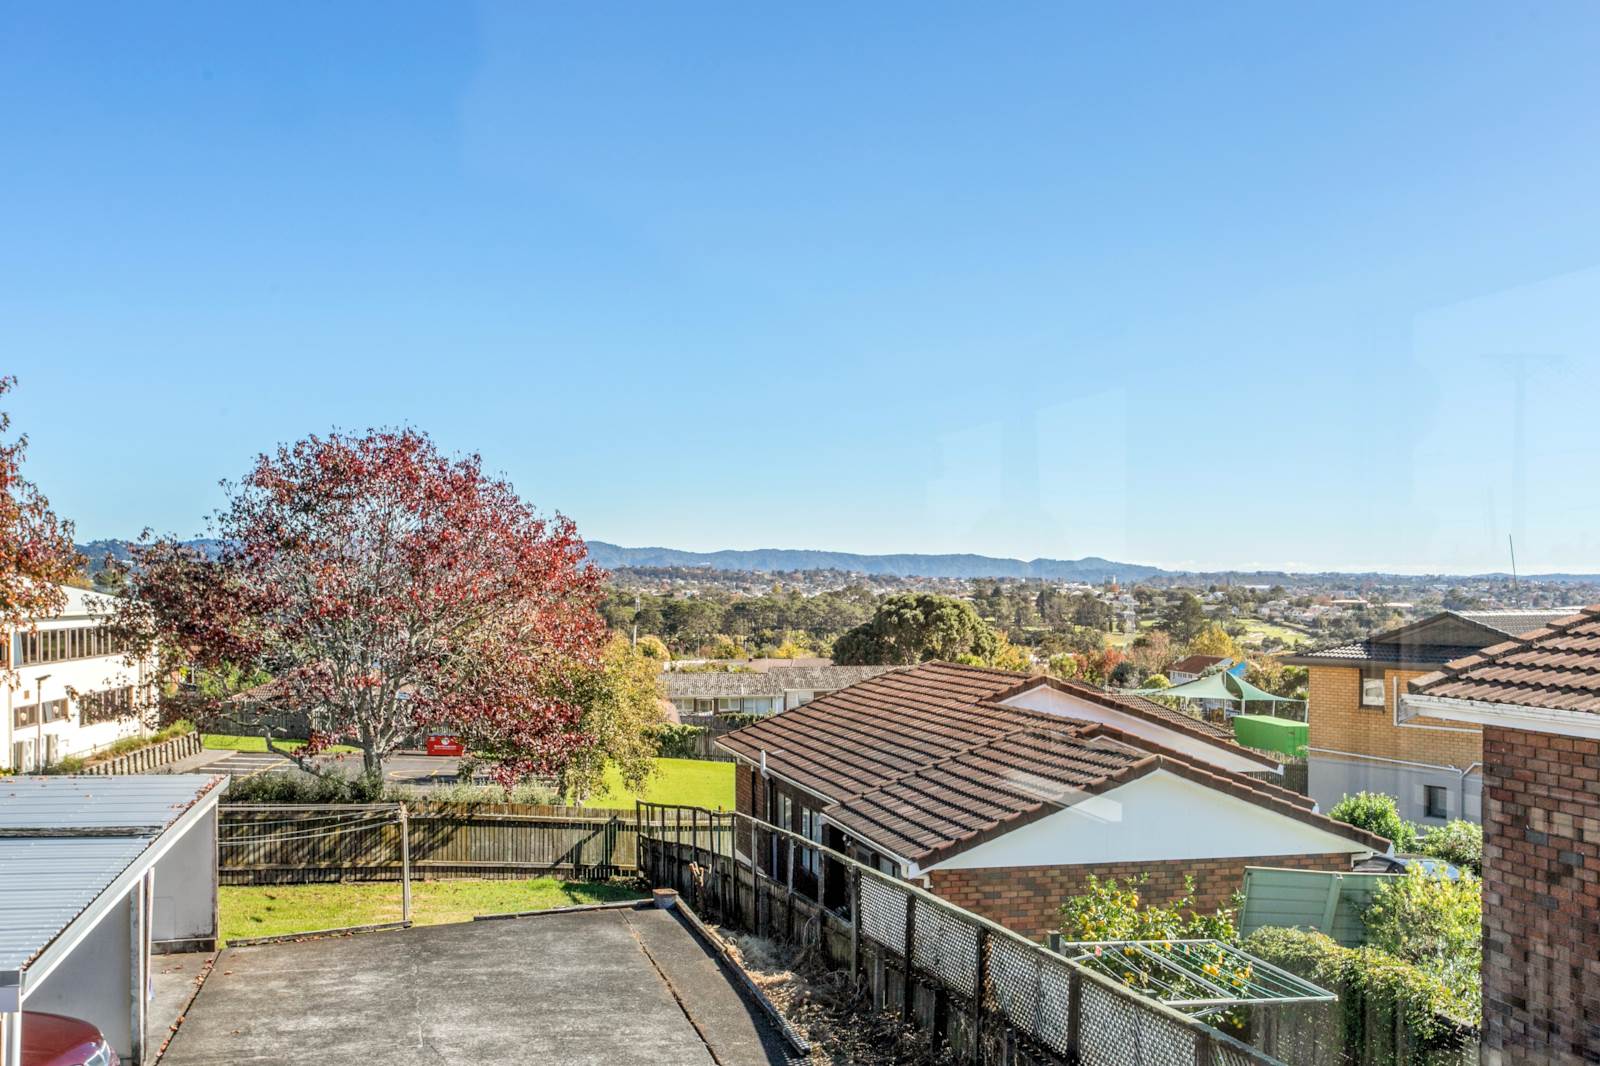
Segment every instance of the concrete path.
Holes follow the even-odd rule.
[[[217,952],[192,952],[176,954],[153,955],[151,959],[151,975],[154,995],[147,1011],[146,1045],[149,1055],[153,1057],[176,1027],[179,1017],[183,1015],[207,971],[208,965],[216,956]]]
[[[646,909],[593,911],[440,926],[306,942],[228,949],[221,953],[163,1060],[161,1066],[220,1066],[233,1063],[317,1062],[320,1066],[360,1066],[526,1062],[596,1066],[767,1066],[784,1062],[783,1047],[686,927],[668,912]]]

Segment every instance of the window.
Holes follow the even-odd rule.
[[[1361,685],[1361,706],[1383,708],[1386,702],[1385,691],[1385,680],[1381,670],[1373,671],[1369,668],[1363,670]]]
[[[21,666],[33,664],[122,654],[124,649],[120,642],[113,641],[102,625],[67,629],[46,630],[20,634],[18,638],[17,665]]]
[[[1440,819],[1448,819],[1448,789],[1444,786],[1424,785],[1425,817]]]
[[[819,812],[802,805],[800,809],[800,834],[808,839],[820,843],[822,839],[822,820]],[[819,852],[812,848],[805,848],[800,851],[799,868],[815,877],[818,873],[821,865]]]
[[[79,697],[82,724],[87,725],[129,717],[133,712],[133,689],[130,685],[114,689],[84,694]]]
[[[38,725],[38,706],[34,704],[15,707],[13,713],[14,728],[21,728]]]
[[[66,720],[68,716],[68,702],[65,697],[45,702],[42,706],[43,710],[42,719],[44,723]]]

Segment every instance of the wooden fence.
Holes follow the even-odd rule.
[[[636,873],[639,824],[634,811],[510,804],[461,806],[406,804],[404,821],[396,815],[399,805],[223,805],[220,809],[219,865],[222,884],[239,885],[345,881],[401,881],[403,843],[408,847],[411,878],[422,880],[464,878],[518,879],[549,875],[596,880]]]
[[[121,755],[86,765],[80,772],[93,775],[120,775],[150,772],[187,757],[200,754],[203,748],[203,742],[199,732],[192,732]]]
[[[639,839],[642,872],[656,886],[677,889],[693,910],[725,927],[801,946],[848,979],[871,1009],[896,1014],[925,1032],[957,1061],[995,1066],[1284,1066],[1280,1061],[1190,1017],[1128,991],[1123,986],[978,915],[795,834],[742,814],[640,803]],[[802,889],[796,872],[806,873],[810,887]]]

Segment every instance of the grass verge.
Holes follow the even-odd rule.
[[[656,760],[656,773],[647,783],[641,793],[635,793],[624,785],[614,767],[608,768],[603,789],[588,798],[588,806],[612,808],[630,808],[640,799],[650,802],[730,809],[734,808],[734,764],[730,762],[661,758]]]
[[[215,734],[202,734],[203,746],[208,749],[263,753],[267,752],[265,739],[261,736],[245,735]],[[304,740],[281,739],[276,741],[277,746],[290,750],[296,749],[304,744]],[[333,753],[350,753],[360,749],[347,745],[334,745],[324,750]]]
[[[223,939],[271,936],[401,920],[401,886],[397,883],[341,883],[273,886],[221,886],[220,907]],[[529,880],[473,880],[413,882],[413,923],[423,925],[470,921],[474,915],[511,912],[642,898],[637,890],[625,884],[574,882],[547,877]]]

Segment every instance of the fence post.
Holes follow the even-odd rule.
[[[858,987],[860,982],[861,962],[861,923],[862,919],[860,899],[861,871],[853,866],[850,870],[849,887],[849,902],[851,918],[850,945],[850,962],[851,984],[853,993]]]
[[[642,832],[642,803],[636,800],[635,811],[636,871],[648,880],[649,876],[645,868],[644,849],[644,844]]]
[[[989,960],[989,934],[988,929],[980,926],[977,932],[973,1003],[972,1040],[972,1061],[981,1063],[983,1059],[983,1024],[985,1011]]]
[[[761,936],[761,916],[759,882],[756,861],[756,853],[759,843],[759,832],[752,821],[752,846],[749,856],[750,882],[752,889],[752,902],[750,932],[757,936]]]
[[[1068,978],[1067,1057],[1069,1062],[1078,1062],[1080,1055],[1080,1033],[1082,998],[1082,975],[1074,965],[1069,969]]]
[[[682,806],[675,806],[675,810],[672,889],[683,892],[682,819]]]
[[[903,1019],[907,1022],[913,1021],[913,1011],[915,980],[913,969],[916,897],[907,891],[906,900],[906,913],[904,935],[904,950]]]
[[[795,844],[793,836],[785,837],[787,843],[786,884],[785,939],[791,943],[794,939],[794,884]]]
[[[399,806],[399,820],[401,839],[402,881],[402,920],[408,923],[411,919],[411,890],[408,815],[406,806],[402,802]]]
[[[1211,1066],[1213,1059],[1213,1043],[1209,1033],[1202,1028],[1196,1027],[1195,1034],[1196,1038],[1195,1049],[1195,1066]]]

